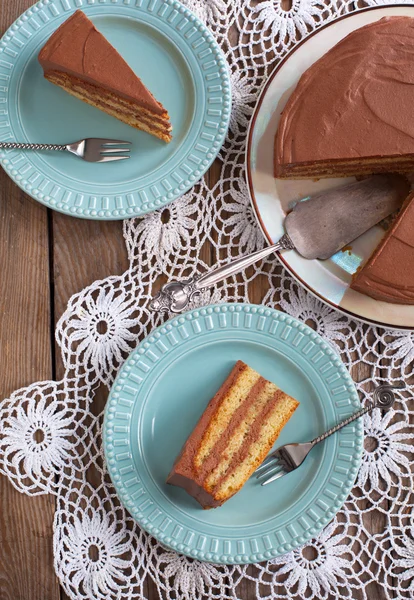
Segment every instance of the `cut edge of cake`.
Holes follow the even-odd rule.
[[[409,281],[409,276],[412,271],[411,266],[414,260],[414,192],[410,192],[403,205],[382,239],[368,258],[358,269],[352,278],[351,289],[380,301],[405,305],[414,303],[414,274]],[[394,247],[391,251],[391,257],[394,257],[397,247],[400,258],[398,265],[392,259],[391,275],[388,271],[389,256],[384,258],[384,253],[390,252],[390,243],[394,243]],[[411,217],[410,224],[407,224],[407,215]],[[400,277],[401,281],[396,283]]]
[[[81,80],[76,80],[74,77],[70,78],[65,74],[57,72],[52,72],[45,75],[45,78],[52,83],[60,87],[65,91],[74,97],[137,129],[144,131],[168,143],[172,140],[171,132],[172,128],[169,120],[168,113],[166,118],[158,118],[149,111],[141,107],[138,111],[134,110],[131,103],[126,100],[122,100],[111,93],[90,84],[87,86],[96,88],[89,94],[83,89]],[[124,105],[123,112],[116,108],[120,106]]]
[[[388,74],[394,72],[397,63],[399,74],[398,83],[409,84],[411,80],[411,63],[409,58],[414,48],[414,18],[406,16],[386,16],[357,28],[341,39],[303,72],[282,110],[274,142],[274,176],[279,179],[317,179],[356,176],[390,172],[406,174],[414,170],[413,130],[408,127],[411,101],[407,91],[410,85],[395,85],[395,79]],[[395,114],[396,119],[389,120],[388,116]],[[373,60],[366,61],[367,55]],[[372,82],[378,82],[377,88]]]
[[[238,361],[221,387],[208,405],[192,433],[187,440],[168,477],[166,482],[183,488],[205,508],[211,508],[219,506],[239,491],[255,470],[264,460],[283,428],[299,405],[297,401],[282,391],[274,384],[266,380],[242,361]]]
[[[282,164],[279,160],[277,152],[275,152],[274,169],[274,176],[278,179],[296,180],[305,179],[343,178],[355,176],[366,176],[375,174],[390,173],[406,174],[414,170],[414,153],[405,155],[402,159],[401,155],[389,156],[375,156],[358,159],[333,159],[325,161],[313,161]]]

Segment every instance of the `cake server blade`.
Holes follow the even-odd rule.
[[[293,244],[294,249],[307,259],[327,259],[382,220],[400,208],[403,201],[408,195],[410,187],[408,181],[401,175],[377,175],[361,181],[357,181],[339,188],[320,193],[307,200],[297,203],[293,210],[286,216],[284,224],[285,230]]]

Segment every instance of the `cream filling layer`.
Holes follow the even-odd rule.
[[[248,369],[239,374],[237,379],[221,401],[206,430],[201,441],[199,450],[195,456],[194,461],[196,468],[200,469],[204,461],[209,455],[225,430],[226,430],[233,415],[242,404],[251,389],[259,379],[260,375],[252,370]]]

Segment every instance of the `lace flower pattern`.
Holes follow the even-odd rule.
[[[73,578],[75,585],[79,585],[81,581],[86,592],[92,596],[105,595],[111,592],[116,592],[118,585],[117,581],[122,580],[124,570],[128,565],[128,561],[121,559],[122,555],[128,550],[128,543],[122,541],[123,534],[117,531],[116,522],[108,523],[106,515],[96,512],[90,517],[86,514],[82,516],[82,520],[74,518],[73,523],[67,525],[66,544],[67,548],[63,558],[68,569],[68,575]]]
[[[66,592],[69,596],[88,600],[127,597],[131,587],[137,587],[142,592],[140,581],[144,571],[142,560],[138,552],[138,546],[143,545],[143,537],[132,520],[125,512],[104,482],[94,491],[88,483],[81,484],[75,479],[72,486],[60,496],[54,524],[54,548],[55,568],[62,581]]]
[[[387,345],[386,350],[384,353],[384,359],[391,361],[391,366],[393,367],[401,364],[400,368],[403,376],[408,377],[414,373],[414,332],[402,333],[390,333],[390,335],[385,337],[392,337],[391,341]]]
[[[324,531],[317,540],[284,556],[273,559],[270,563],[280,567],[277,572],[277,578],[287,575],[284,585],[290,593],[294,590],[299,596],[304,596],[309,591],[316,598],[329,598],[331,594],[338,593],[339,588],[346,585],[347,573],[352,571],[352,562],[343,556],[347,554],[347,546],[340,543],[344,537],[340,535],[333,535],[338,524],[334,521]]]
[[[391,409],[382,417],[380,409],[376,409],[369,415],[365,415],[365,429],[366,441],[362,463],[357,480],[358,487],[366,493],[374,503],[383,502],[385,497],[391,500],[395,477],[402,479],[410,475],[411,468],[409,454],[413,452],[413,446],[409,443],[414,437],[414,428],[402,420],[395,421],[395,415]]]
[[[263,247],[265,243],[263,235],[260,231],[251,206],[246,182],[239,182],[240,188],[234,187],[232,191],[231,200],[228,198],[223,199],[220,218],[222,222],[222,234],[227,234],[231,232],[231,236],[239,240],[239,247],[242,252],[248,254]]]
[[[55,490],[57,477],[64,471],[80,468],[80,462],[89,452],[91,443],[88,439],[94,419],[88,414],[88,405],[84,398],[76,398],[76,392],[71,386],[70,382],[42,382],[17,391],[8,399],[3,400],[0,404],[0,471],[7,475],[17,489],[34,495]]]
[[[251,208],[244,170],[246,135],[257,97],[275,65],[295,43],[327,21],[358,8],[353,1],[292,0],[290,7],[278,0],[184,0],[214,34],[228,62],[233,100],[229,132],[214,167],[188,192],[172,204],[141,218],[125,221],[123,227],[129,266],[124,274],[97,281],[73,296],[57,325],[56,336],[62,355],[65,372],[61,382],[47,381],[31,384],[0,402],[0,470],[19,491],[32,495],[55,494],[57,506],[54,523],[54,566],[61,584],[70,600],[145,600],[148,586],[155,586],[161,597],[170,600],[234,600],[248,596],[260,600],[374,600],[376,582],[383,582],[384,598],[414,599],[414,498],[413,451],[414,333],[386,331],[349,319],[319,301],[295,283],[274,255],[194,299],[194,306],[225,301],[261,302],[284,311],[313,327],[333,346],[354,378],[363,403],[369,401],[374,386],[385,382],[404,385],[392,410],[383,415],[377,410],[364,418],[366,436],[364,453],[357,482],[344,506],[324,531],[304,546],[272,560],[247,567],[204,564],[168,551],[142,530],[120,504],[106,470],[101,439],[103,416],[93,404],[96,389],[101,383],[109,389],[123,361],[144,337],[167,318],[150,311],[149,302],[154,292],[168,278],[188,278],[216,264],[264,247],[265,241]],[[122,2],[99,0],[115,10]]]
[[[291,289],[289,294],[282,294],[280,301],[280,307],[286,312],[310,325],[315,330],[338,350],[338,342],[346,343],[346,337],[343,332],[346,328],[346,322],[340,319],[337,312],[313,296],[303,288],[296,285],[296,293]]]
[[[126,292],[122,287],[111,285],[94,289],[86,289],[79,297],[75,309],[69,316],[65,313],[58,323],[57,330],[58,342],[67,346],[70,356],[74,351],[89,370],[93,371],[102,382],[107,383],[111,380],[111,375],[123,362],[126,357],[135,346],[136,338],[133,329],[139,327],[139,322],[136,299],[133,294]],[[60,332],[64,332],[65,343]]]
[[[277,50],[285,45],[290,45],[303,37],[318,24],[322,17],[325,7],[323,3],[318,0],[292,0],[291,7],[287,10],[283,8],[281,0],[265,0],[258,3],[252,1],[253,26],[255,31],[261,34],[266,39],[273,39]]]
[[[287,554],[258,565],[254,578],[257,583],[256,589],[257,597],[264,600],[269,598],[284,599],[330,600],[334,598],[340,600],[352,600],[353,590],[357,588],[363,599],[367,598],[358,581],[358,577],[363,577],[367,586],[373,579],[365,566],[374,547],[373,543],[355,539],[354,533],[357,528],[363,540],[367,533],[354,506],[349,505],[349,510],[345,507],[317,538]]]
[[[205,596],[206,591],[215,587],[223,588],[224,582],[224,574],[220,568],[208,563],[202,563],[177,554],[173,552],[162,552],[157,559],[157,568],[164,576],[167,581],[171,581],[171,589],[175,591],[183,600],[199,600]]]
[[[135,235],[136,243],[140,245],[145,253],[151,256],[155,256],[158,263],[163,266],[167,257],[178,252],[191,252],[193,236],[197,231],[197,225],[202,226],[203,219],[198,216],[202,214],[198,204],[194,202],[192,194],[188,193],[175,202],[160,210],[150,213],[142,218],[135,229]]]
[[[71,433],[69,426],[72,422],[73,415],[57,409],[57,403],[53,401],[47,406],[45,398],[41,397],[38,402],[32,402],[20,407],[15,417],[9,417],[9,426],[5,432],[1,443],[7,449],[8,459],[18,471],[20,462],[23,462],[23,470],[30,476],[38,476],[44,471],[58,471],[70,457],[69,451],[73,448],[74,444],[70,442],[69,437]]]
[[[193,11],[202,22],[208,24],[215,21],[217,19],[223,18],[227,11],[227,6],[224,0],[184,0],[183,4]]]
[[[249,124],[249,118],[253,111],[252,105],[256,100],[258,90],[245,74],[243,74],[238,70],[234,70],[230,75],[232,94],[232,110],[229,128],[230,132],[236,135],[242,135],[247,132]]]
[[[395,559],[394,568],[395,566],[395,573],[401,587],[414,596],[414,521],[410,528],[405,533],[401,540],[394,543],[394,550],[398,558]]]

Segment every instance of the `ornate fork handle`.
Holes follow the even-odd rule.
[[[376,408],[389,409],[394,402],[395,398],[393,391],[395,389],[402,389],[395,386],[381,385],[375,389],[373,396],[373,402],[369,402],[368,405],[346,419],[311,441],[311,444],[314,445],[324,440],[328,437],[362,416]]]
[[[0,142],[0,149],[10,149],[33,150],[44,150],[63,151],[67,150],[66,145],[46,144],[34,144],[26,143],[4,142]]]

